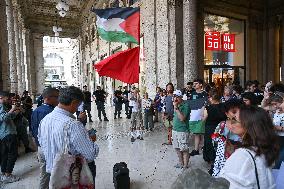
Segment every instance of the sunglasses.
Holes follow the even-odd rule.
[[[239,121],[234,117],[231,118],[229,117],[228,116],[226,120],[231,122],[231,124],[242,123]]]

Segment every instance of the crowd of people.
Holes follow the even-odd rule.
[[[204,159],[211,168],[207,172],[214,177],[222,177],[230,182],[230,188],[275,188],[272,172],[272,168],[279,169],[284,159],[284,85],[268,83],[260,89],[258,81],[248,81],[243,89],[238,82],[220,88],[213,83],[205,84],[202,79],[196,79],[192,82],[188,82],[184,89],[175,89],[173,83],[168,83],[164,89],[157,87],[155,98],[150,98],[148,93],[141,94],[138,88],[134,87],[129,88],[120,86],[114,93],[112,101],[114,105],[114,119],[122,119],[123,104],[126,116],[130,123],[130,141],[143,140],[146,132],[153,132],[155,122],[160,122],[167,130],[167,141],[162,145],[172,145],[177,154],[178,163],[173,167],[184,170],[190,168],[190,157],[202,154]],[[55,159],[57,154],[67,149],[70,154],[82,156],[86,161],[95,182],[96,169],[95,160],[99,152],[94,130],[87,131],[85,127],[87,121],[92,122],[94,116],[91,112],[92,102],[94,100],[98,111],[97,120],[108,122],[105,107],[107,94],[99,85],[92,94],[85,85],[82,91],[78,88],[71,86],[59,90],[55,88],[46,88],[39,99],[37,108],[33,111],[33,101],[26,90],[21,98],[17,95],[3,91],[0,92],[0,109],[1,173],[0,181],[6,183],[18,181],[20,178],[12,174],[14,166],[18,156],[18,143],[22,142],[27,153],[36,151],[30,147],[28,136],[28,128],[36,143],[40,168],[40,188],[49,188],[52,171],[56,163]],[[195,144],[190,144],[191,135]],[[66,139],[68,137],[68,145],[65,147]],[[188,150],[193,146],[192,152]]]

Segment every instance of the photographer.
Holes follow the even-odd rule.
[[[25,116],[29,123],[29,126],[31,126],[31,117],[33,110],[32,111],[33,105],[33,103],[28,91],[24,91],[21,99],[23,110],[24,110],[23,115]],[[31,127],[29,128],[30,130],[31,132]]]
[[[16,116],[14,120],[14,124],[16,125],[17,135],[18,142],[22,141],[22,142],[24,145],[25,149],[25,153],[35,152],[35,150],[31,149],[29,146],[29,141],[28,137],[27,128],[29,125],[29,124],[28,120],[24,117],[23,112],[24,111],[22,107],[21,109],[21,102],[19,98],[14,94],[16,93],[10,93],[11,101],[12,99],[12,104],[16,106],[16,107],[20,109],[20,113]]]
[[[0,124],[1,122],[0,128],[1,150],[1,172],[3,173],[0,178],[3,183],[9,183],[18,181],[20,178],[16,176],[12,175],[12,174],[17,157],[17,134],[16,127],[14,123],[14,120],[19,112],[20,114],[20,109],[17,107],[13,105],[11,109],[9,110],[8,110],[11,103],[10,95],[8,92],[4,91],[0,91]]]

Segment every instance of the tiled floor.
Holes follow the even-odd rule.
[[[182,170],[173,167],[177,162],[177,157],[171,146],[162,145],[162,143],[166,141],[167,136],[166,131],[160,124],[156,124],[153,132],[146,133],[143,141],[137,140],[132,143],[130,142],[129,131],[129,127],[130,121],[125,118],[118,120],[112,120],[112,108],[107,108],[108,112],[107,112],[110,122],[100,122],[94,119],[94,123],[86,125],[89,127],[94,127],[98,132],[98,140],[97,142],[100,147],[100,154],[96,161],[97,168],[96,189],[113,189],[114,187],[112,181],[112,169],[114,164],[122,161],[127,163],[130,171],[131,189],[160,189],[158,188],[168,189]],[[33,154],[21,155],[17,161],[15,166],[14,173],[22,178],[19,182],[9,184],[1,187],[5,189],[37,189],[39,182],[39,166],[36,157],[36,153]],[[190,166],[194,168],[198,167],[205,170],[207,166],[202,159],[202,155],[191,158]],[[96,115],[94,111],[92,115]]]

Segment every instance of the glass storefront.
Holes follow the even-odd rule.
[[[204,78],[206,82],[214,82],[217,86],[222,87],[228,83],[231,83],[235,81],[239,81],[242,86],[244,84],[245,76],[245,23],[243,20],[239,20],[216,15],[209,14],[205,14],[204,25]]]

